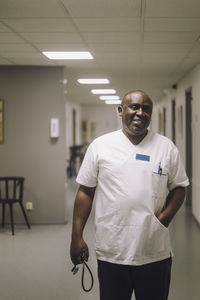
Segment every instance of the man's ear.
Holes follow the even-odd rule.
[[[118,112],[120,117],[122,117],[122,105],[119,105],[118,108]]]

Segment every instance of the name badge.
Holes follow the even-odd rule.
[[[136,153],[136,160],[146,161],[150,161],[150,156]]]

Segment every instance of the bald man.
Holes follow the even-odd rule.
[[[95,198],[95,226],[96,230],[95,249],[98,265],[98,274],[100,290],[100,300],[130,300],[134,291],[136,300],[167,300],[169,291],[171,271],[172,255],[168,226],[184,201],[185,193],[185,188],[189,183],[177,148],[169,139],[148,129],[152,117],[153,102],[145,92],[138,90],[129,92],[125,95],[118,109],[119,114],[122,119],[122,129],[102,136],[96,139],[90,144],[77,177],[77,181],[80,185],[75,199],[72,232],[71,251],[71,260],[76,265],[80,263],[82,256],[87,262],[89,255],[88,247],[83,238],[83,231],[92,207],[93,202]]]

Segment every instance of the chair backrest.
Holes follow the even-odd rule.
[[[24,177],[20,177],[15,176],[11,177],[0,177],[0,201],[19,201],[19,202],[23,200],[23,191],[24,181]]]

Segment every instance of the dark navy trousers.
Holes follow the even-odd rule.
[[[160,261],[139,266],[134,266],[115,264],[98,260],[98,274],[100,289],[100,300],[130,300],[134,291],[136,300],[167,300],[169,291],[171,272],[172,259],[169,258],[164,260]]]

